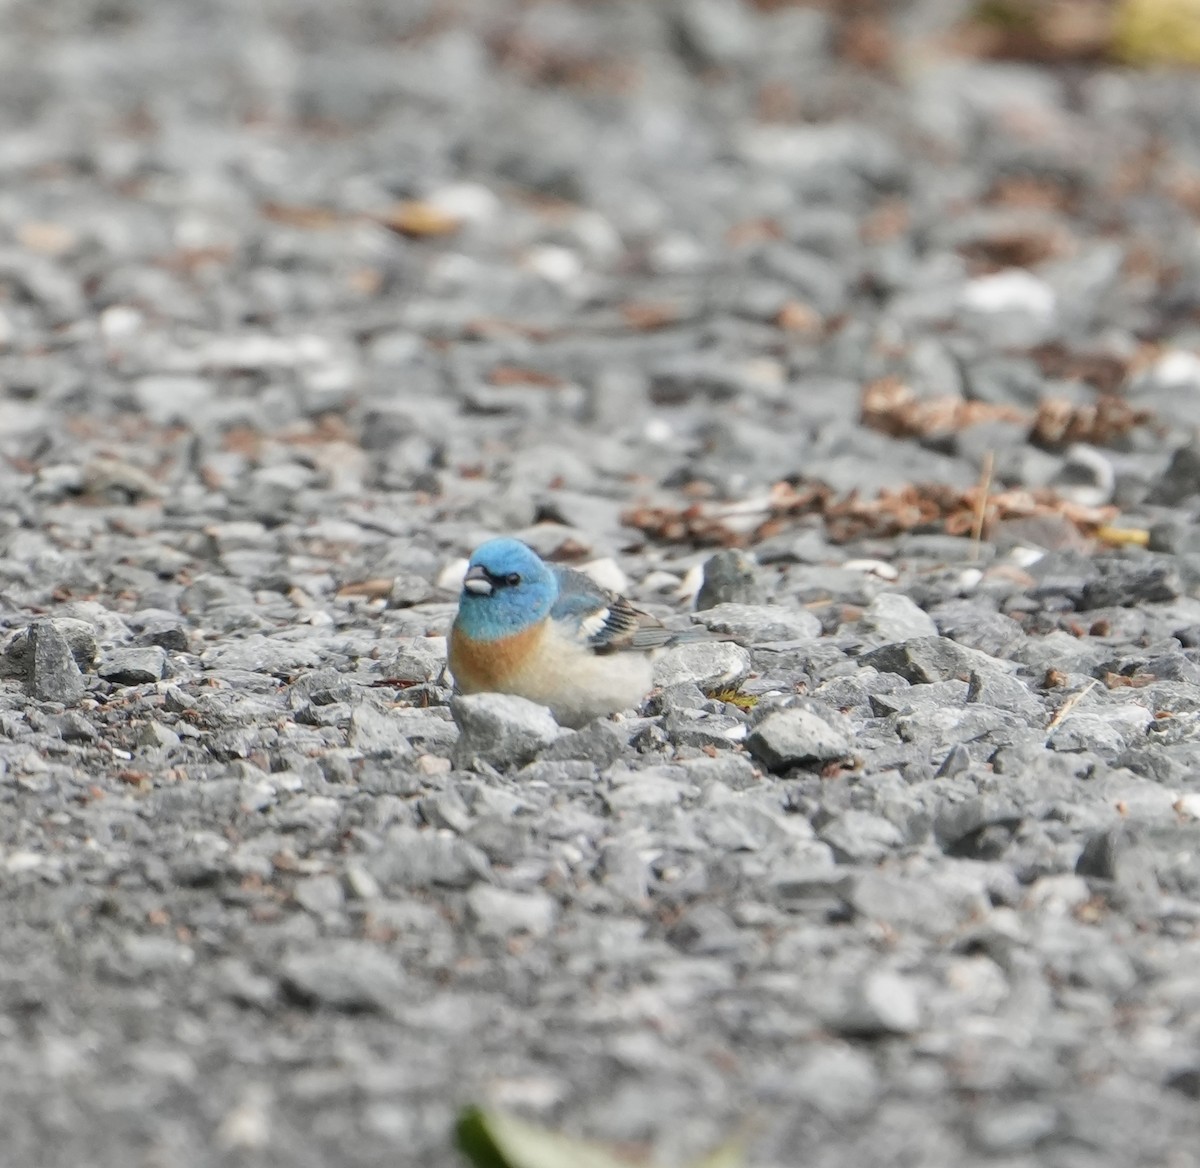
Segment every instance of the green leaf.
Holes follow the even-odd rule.
[[[460,1115],[456,1129],[457,1146],[475,1168],[630,1168],[629,1162],[615,1157],[596,1145],[572,1139],[533,1125],[501,1112],[468,1108]],[[722,1161],[703,1168],[737,1168]]]

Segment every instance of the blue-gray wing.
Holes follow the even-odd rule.
[[[559,595],[551,610],[551,618],[570,631],[598,654],[627,650],[648,651],[665,645],[675,640],[678,635],[666,628],[655,618],[633,607],[627,599],[600,587],[586,575],[571,569],[555,566],[554,570],[559,586]]]

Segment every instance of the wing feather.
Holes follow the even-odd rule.
[[[551,611],[550,617],[569,629],[596,653],[608,653],[626,650],[646,651],[667,644],[674,635],[655,618],[637,609],[625,598],[602,588],[584,574],[568,568],[555,567],[559,585],[559,595]]]

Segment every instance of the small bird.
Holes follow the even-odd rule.
[[[616,594],[600,587],[584,573],[544,562],[532,549],[512,538],[496,538],[481,544],[471,556],[449,642],[449,666],[460,693],[499,692],[517,695],[549,707],[560,724],[576,728],[597,717],[637,706],[654,683],[649,651],[711,636],[705,630],[672,631]]]

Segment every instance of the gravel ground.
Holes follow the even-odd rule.
[[[747,1126],[755,1166],[1187,1166],[1200,1138],[1200,535],[1200,458],[1189,444],[1200,421],[1200,90],[1190,78],[973,60],[940,47],[950,1],[894,5],[890,42],[848,32],[832,8],[664,2],[4,0],[0,64],[0,553],[0,1160],[30,1168],[456,1165],[447,1134],[458,1107],[478,1099],[672,1164]],[[462,556],[497,531],[590,570],[660,616],[737,635],[670,654],[641,714],[563,733],[536,707],[488,694],[452,703],[442,666]]]

